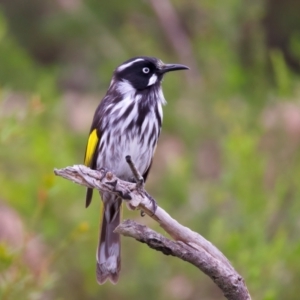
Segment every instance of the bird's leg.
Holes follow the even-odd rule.
[[[154,198],[149,194],[145,191],[144,191],[146,195],[150,201],[152,205],[153,216],[155,214],[157,207],[158,206]],[[145,214],[142,210],[141,213],[142,216],[142,212],[144,216]]]
[[[154,214],[155,214],[157,208],[157,204],[155,200],[145,191],[144,186],[144,179],[140,173],[135,166],[132,160],[130,155],[127,155],[125,158],[134,176],[135,182],[136,182],[137,190],[142,191],[145,193],[152,204],[153,215]],[[145,213],[142,209],[141,211],[141,215],[142,217],[145,216]]]

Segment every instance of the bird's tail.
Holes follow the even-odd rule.
[[[100,196],[102,196],[103,203],[103,207],[99,241],[96,255],[97,261],[97,267],[96,271],[98,284],[102,284],[108,279],[115,284],[117,283],[121,266],[121,262],[120,251],[121,253],[120,235],[113,232],[120,223],[122,206],[122,199],[110,193],[104,193]]]

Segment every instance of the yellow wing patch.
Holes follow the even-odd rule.
[[[88,143],[87,144],[85,156],[84,163],[86,166],[90,166],[93,160],[93,157],[97,146],[99,141],[99,138],[97,134],[97,129],[94,129],[90,134],[88,139]]]

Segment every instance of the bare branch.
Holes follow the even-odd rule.
[[[160,234],[145,226],[137,223],[132,220],[126,220],[117,227],[116,232],[117,232],[125,236],[131,237],[143,243],[145,243],[151,248],[161,252],[166,255],[169,255],[177,257],[192,264],[198,268],[211,278],[223,291],[226,298],[229,299],[234,299],[243,300],[250,299],[250,296],[245,285],[243,278],[239,275],[236,272],[232,267],[228,267],[220,261],[215,259],[206,251],[198,251],[181,241],[171,241]]]
[[[128,182],[118,179],[112,172],[102,169],[98,171],[92,170],[82,165],[77,165],[61,169],[55,169],[54,173],[76,183],[102,191],[114,193],[123,198],[131,209],[139,208],[160,224],[160,226],[176,241],[172,241],[144,226],[131,221],[125,221],[117,227],[116,231],[124,235],[132,237],[142,242],[147,243],[149,247],[160,251],[168,255],[172,255],[189,262],[196,266],[211,278],[220,288],[227,299],[238,300],[247,300],[251,299],[249,293],[242,277],[236,272],[227,259],[217,248],[199,234],[180,224],[165,211],[161,207],[157,206],[155,213],[153,213],[153,198],[142,188],[133,183]]]

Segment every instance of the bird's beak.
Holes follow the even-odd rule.
[[[179,70],[185,70],[190,68],[184,65],[178,64],[165,64],[165,66],[164,64],[160,70],[160,73],[163,74],[165,74],[167,72]]]

